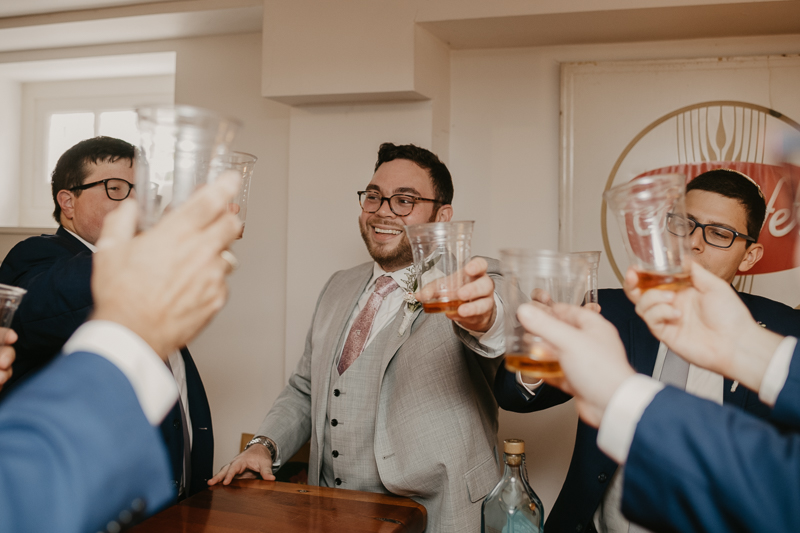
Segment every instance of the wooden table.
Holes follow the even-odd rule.
[[[236,480],[228,486],[217,485],[157,514],[130,530],[132,533],[175,532],[232,533],[243,532],[381,532],[422,532],[426,525],[426,511],[423,506],[407,498],[355,491],[260,480]]]

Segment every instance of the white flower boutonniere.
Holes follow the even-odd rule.
[[[404,298],[405,304],[404,317],[398,332],[399,337],[403,335],[409,324],[414,313],[421,307],[421,303],[417,301],[414,295],[417,288],[417,278],[415,266],[413,264],[409,269],[403,282]]]

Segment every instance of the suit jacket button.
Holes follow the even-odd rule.
[[[335,458],[337,458],[339,456],[339,452],[337,450],[333,450],[332,452],[332,456]]]
[[[578,533],[579,533],[583,530],[583,526],[579,524],[579,525],[576,526],[575,531]]]
[[[334,389],[333,393],[335,397],[339,397],[341,393],[339,389]]]
[[[338,420],[336,419],[332,419],[331,422],[331,426],[335,426],[334,427],[338,425]]]
[[[132,512],[139,513],[143,512],[146,508],[146,501],[142,498],[137,498],[132,501],[130,508],[131,507]]]
[[[601,473],[597,478],[600,483],[604,483],[607,481],[608,477],[606,473]]]
[[[342,480],[340,478],[336,478],[335,481],[335,485],[339,486],[340,485],[342,484]]]

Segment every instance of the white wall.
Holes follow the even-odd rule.
[[[0,79],[0,226],[16,226],[19,221],[19,179],[8,179],[9,176],[15,177],[19,175],[20,167],[20,137],[21,115],[19,102],[21,98],[21,83],[10,80]]]
[[[205,107],[241,119],[244,125],[232,148],[259,156],[252,180],[244,238],[233,246],[232,250],[240,260],[241,266],[230,278],[230,298],[226,307],[190,347],[203,378],[211,405],[215,438],[215,469],[228,462],[238,452],[241,432],[252,433],[257,429],[268,407],[283,387],[286,259],[287,190],[289,107],[261,98],[260,91],[261,34],[198,38],[181,41],[177,47],[176,84],[175,102]]]

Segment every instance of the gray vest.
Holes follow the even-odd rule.
[[[387,344],[393,335],[398,336],[399,322],[395,319],[385,326],[346,371],[340,376],[337,370],[338,357],[334,359],[330,372],[330,382],[323,438],[322,463],[320,485],[355,490],[390,494],[381,482],[374,451],[375,431],[375,422],[378,404],[378,393],[382,360]]]

